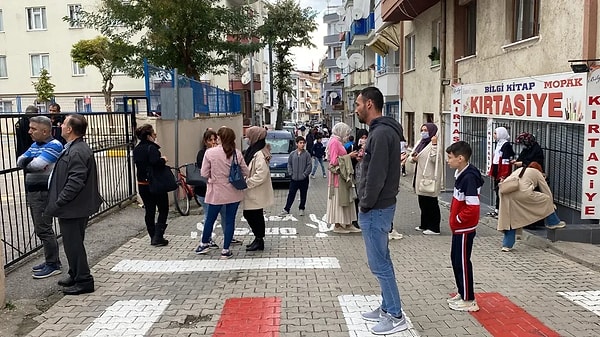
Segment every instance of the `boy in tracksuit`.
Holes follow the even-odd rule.
[[[300,196],[299,215],[303,217],[304,213],[306,200],[309,183],[309,178],[312,168],[312,157],[305,149],[306,141],[303,136],[296,137],[297,150],[289,153],[287,169],[291,177],[286,205],[279,216],[284,216],[288,214],[294,201],[297,191],[300,190]]]
[[[452,168],[456,169],[454,190],[450,208],[449,224],[452,234],[451,260],[458,292],[455,296],[447,300],[450,308],[459,311],[478,311],[479,307],[475,301],[472,263],[470,258],[477,225],[479,221],[480,207],[479,192],[484,182],[479,170],[469,162],[472,151],[470,145],[462,140],[451,145],[446,149],[448,165]]]

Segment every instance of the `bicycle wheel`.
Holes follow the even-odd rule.
[[[177,210],[182,216],[186,216],[189,215],[189,211],[190,207],[189,200],[186,188],[182,185],[181,181],[178,181],[178,187],[174,192],[173,190],[175,205]]]
[[[201,207],[202,205],[198,199],[194,191],[193,190],[193,186],[191,189],[191,198],[195,201],[197,205]]]

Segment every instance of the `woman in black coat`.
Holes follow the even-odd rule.
[[[143,201],[145,210],[145,221],[148,233],[151,239],[151,245],[156,246],[167,246],[168,240],[164,239],[164,234],[167,226],[166,222],[169,208],[168,192],[155,194],[150,192],[149,183],[149,173],[151,169],[164,167],[167,162],[167,158],[160,153],[160,146],[155,143],[157,135],[152,126],[148,124],[143,124],[135,130],[135,135],[139,141],[133,151],[133,157],[136,169],[138,188],[139,193]],[[155,222],[156,209],[158,209],[158,217]]]

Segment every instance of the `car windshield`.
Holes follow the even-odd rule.
[[[293,149],[293,140],[289,139],[281,139],[267,138],[266,141],[271,147],[271,153],[274,154],[286,154],[290,153]]]

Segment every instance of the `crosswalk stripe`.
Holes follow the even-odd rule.
[[[600,291],[581,291],[579,292],[558,292],[558,294],[594,313],[600,317]]]
[[[118,301],[109,307],[82,332],[77,336],[82,337],[124,337],[145,336],[152,326],[159,318],[167,307],[171,300],[126,300],[124,301]]]
[[[119,262],[110,270],[114,272],[129,272],[162,273],[169,272],[173,273],[180,272],[215,271],[245,270],[256,269],[339,269],[340,267],[338,259],[334,257],[317,257],[313,258],[266,258],[244,259],[218,260],[214,259],[198,260],[168,260],[164,261],[156,260],[132,260],[126,259]]]
[[[349,332],[349,337],[363,337],[378,336],[371,333],[369,328],[377,323],[364,321],[360,313],[374,310],[380,306],[382,299],[380,295],[340,295],[338,298]],[[404,337],[416,337],[420,336],[418,332],[414,327],[411,321],[404,311],[401,313],[405,316],[407,324],[409,328],[407,330],[393,334],[393,336]]]

